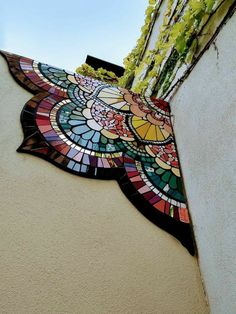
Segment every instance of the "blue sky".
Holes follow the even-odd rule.
[[[135,44],[140,34],[140,29],[144,22],[144,18],[145,10],[148,4],[148,0],[86,0],[69,0],[65,1],[59,0],[42,0],[38,1],[26,0],[10,0],[3,2],[0,6],[1,12],[0,31],[0,49],[26,56],[53,65],[74,71],[76,67],[85,62],[87,54],[121,65],[124,57],[128,54]]]

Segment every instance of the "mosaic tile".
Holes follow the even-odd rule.
[[[108,84],[23,57],[7,53],[1,52],[7,60],[12,74],[18,83],[35,95],[26,103],[21,115],[21,121],[24,133],[24,139],[17,151],[29,153],[39,156],[51,162],[57,166],[74,174],[93,178],[117,180],[122,190],[131,202],[139,209],[141,213],[158,226],[172,234],[188,249],[190,253],[194,255],[194,242],[191,229],[189,214],[186,204],[175,141],[170,116],[170,108],[168,103],[161,99],[147,98],[122,88],[112,86]]]

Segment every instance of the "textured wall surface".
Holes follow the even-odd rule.
[[[22,140],[22,132],[19,120],[22,107],[31,95],[14,82],[8,71],[5,60],[0,56],[0,143],[1,147],[0,168],[0,186],[1,192],[0,215],[0,312],[10,314],[24,314],[41,313],[60,314],[64,313],[101,314],[121,313],[200,314],[208,313],[200,278],[197,262],[177,240],[148,221],[130,204],[114,181],[108,182],[82,178],[65,172],[39,158],[29,155],[16,153],[16,149]]]
[[[236,28],[236,15],[234,15],[220,32],[214,45],[207,51],[188,78],[178,91],[172,101],[172,113],[174,117],[174,127],[190,209],[194,225],[194,229],[199,251],[200,266],[210,304],[211,312],[215,314],[231,314],[236,313],[236,261],[235,257],[236,247],[235,227],[236,223],[235,207],[236,201],[236,163],[235,159],[236,153],[235,139],[236,135],[236,94],[235,90],[236,84],[236,41],[232,34]]]

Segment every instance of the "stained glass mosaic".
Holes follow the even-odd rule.
[[[18,152],[29,153],[43,158],[63,169],[77,175],[101,179],[113,179],[117,180],[123,192],[142,214],[158,226],[172,234],[194,255],[194,248],[189,215],[186,204],[175,141],[170,116],[170,108],[168,103],[161,99],[144,97],[122,88],[116,87],[94,79],[73,73],[17,55],[1,52],[7,60],[12,74],[19,84],[35,95],[25,105],[21,115],[21,119],[24,135],[23,143],[18,147]]]

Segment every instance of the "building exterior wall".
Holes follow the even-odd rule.
[[[236,135],[235,121],[236,113],[236,95],[235,91],[236,81],[236,40],[232,36],[236,28],[236,14],[227,23],[219,34],[215,42],[200,60],[188,78],[179,89],[173,98],[171,104],[176,138],[190,210],[194,226],[194,231],[199,252],[200,267],[208,296],[211,312],[215,314],[232,314],[236,312],[236,304],[235,300],[236,292],[236,265],[235,258],[236,246],[235,229],[236,217],[235,212],[236,197],[235,193],[236,179],[235,157],[236,153],[235,139]]]
[[[23,136],[19,119],[24,103],[31,98],[31,94],[19,86],[10,75],[5,60],[0,56],[0,141],[1,145],[0,166],[0,187],[1,193],[0,218],[0,232],[1,236],[0,247],[0,271],[1,275],[0,286],[0,312],[9,314],[56,313],[100,313],[117,313],[203,314],[209,312],[204,295],[197,262],[175,238],[159,229],[140,214],[125,197],[115,181],[102,181],[83,178],[64,172],[46,161],[30,155],[16,153],[16,149],[21,143]]]

